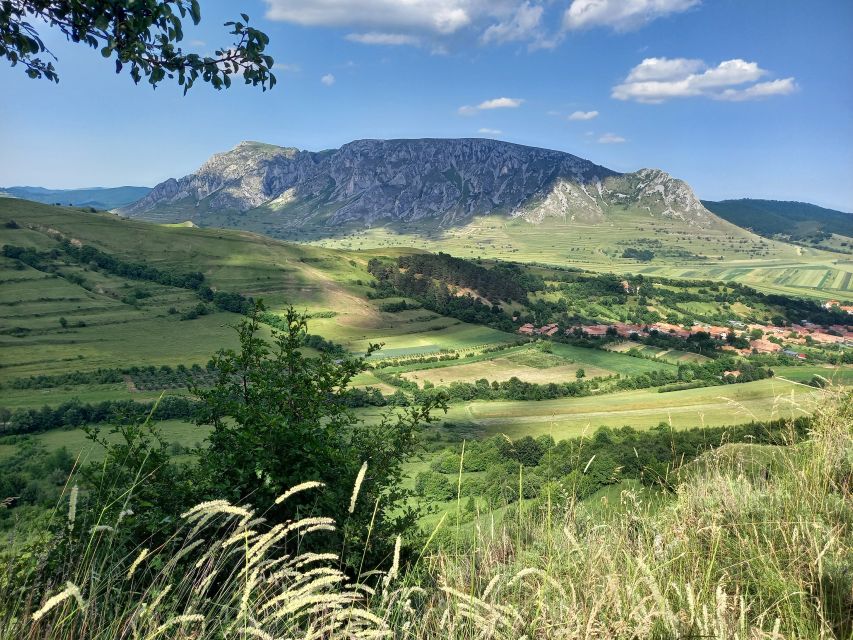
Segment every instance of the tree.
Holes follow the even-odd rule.
[[[271,71],[275,61],[264,52],[269,40],[266,34],[248,25],[248,15],[240,14],[242,21],[225,22],[235,40],[230,46],[217,49],[212,57],[185,52],[179,45],[183,38],[183,20],[189,17],[194,25],[202,20],[199,0],[1,0],[0,5],[0,58],[7,58],[12,66],[22,63],[28,76],[35,79],[44,78],[58,83],[60,77],[52,62],[42,59],[43,54],[56,58],[47,48],[32,20],[41,20],[49,26],[60,30],[70,41],[99,49],[104,58],[114,57],[116,74],[127,67],[134,82],[138,84],[143,77],[154,87],[165,78],[175,79],[187,92],[199,78],[217,89],[231,86],[232,76],[242,75],[244,83],[271,89],[277,81]]]
[[[576,379],[581,380],[579,379],[583,379],[586,376],[585,371],[583,368],[579,368],[576,372]]]
[[[376,425],[363,424],[348,407],[347,396],[351,379],[366,368],[365,357],[340,356],[322,352],[315,358],[302,354],[307,328],[306,318],[290,308],[282,318],[282,331],[274,331],[272,344],[258,336],[263,306],[259,305],[237,327],[241,350],[222,350],[212,359],[217,378],[211,389],[193,388],[203,404],[196,423],[212,427],[208,448],[199,452],[199,478],[206,496],[273,507],[264,515],[273,523],[308,515],[333,517],[344,530],[347,549],[378,550],[414,525],[417,514],[403,503],[408,494],[402,487],[402,465],[415,451],[419,426],[431,420],[430,411],[446,407],[443,394],[427,394],[418,405],[404,410],[391,410]],[[286,490],[306,481],[321,481],[325,486],[322,492],[303,492],[276,506],[274,500]],[[364,462],[367,466],[354,511],[350,507],[354,483]],[[367,356],[379,349],[371,344]]]
[[[68,325],[68,321],[67,320],[64,316],[59,318],[59,322],[62,328],[66,329]]]

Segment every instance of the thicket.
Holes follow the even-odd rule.
[[[635,479],[650,486],[673,492],[678,480],[678,471],[703,454],[725,444],[740,443],[780,445],[801,442],[807,435],[812,422],[807,416],[792,420],[779,420],[721,427],[682,429],[676,430],[666,423],[647,430],[637,430],[631,427],[598,429],[592,436],[555,441],[549,435],[536,438],[528,436],[513,441],[503,436],[465,443],[465,448],[447,449],[432,462],[430,470],[418,474],[415,486],[421,496],[439,502],[455,495],[458,472],[483,472],[475,477],[461,477],[461,496],[486,497],[490,508],[518,501],[520,489],[522,498],[529,499],[540,498],[545,490],[560,490],[562,499],[581,500],[607,486],[628,479]]]
[[[108,400],[96,403],[84,403],[77,399],[68,400],[54,407],[46,405],[38,409],[0,409],[0,435],[16,435],[37,433],[59,428],[70,428],[114,422],[124,422],[140,420],[150,415],[153,420],[183,419],[190,420],[194,418],[198,403],[193,399],[182,396],[165,396],[158,402],[143,402],[131,400]]]

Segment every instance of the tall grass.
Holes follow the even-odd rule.
[[[306,535],[335,526],[329,519],[313,518],[269,526],[254,509],[218,501],[201,504],[185,513],[171,543],[159,549],[137,549],[119,558],[109,551],[122,523],[101,524],[91,530],[80,553],[50,585],[37,573],[28,578],[33,589],[0,600],[0,639],[37,638],[467,638],[715,638],[720,639],[853,638],[853,404],[850,393],[829,390],[818,410],[809,441],[782,449],[729,444],[683,471],[674,497],[661,508],[650,509],[636,493],[622,492],[623,509],[602,512],[577,501],[560,504],[548,497],[497,522],[492,514],[478,514],[469,531],[446,526],[444,517],[410,566],[400,566],[399,543],[386,568],[352,577],[341,571],[337,553],[310,553],[300,550]],[[283,493],[323,490],[313,482]],[[16,585],[12,560],[3,586]],[[436,544],[445,535],[452,535],[453,544]]]

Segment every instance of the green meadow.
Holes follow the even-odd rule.
[[[375,227],[350,231],[342,236],[312,238],[317,246],[351,249],[380,249],[393,246],[408,246],[431,251],[446,251],[461,257],[478,257],[574,267],[602,272],[643,274],[685,279],[708,279],[742,283],[766,292],[817,298],[850,297],[853,291],[853,256],[788,244],[760,237],[724,221],[716,222],[705,228],[695,228],[676,220],[647,220],[640,211],[614,211],[608,213],[609,223],[593,224],[550,218],[539,224],[495,216],[478,218],[464,226],[441,229]],[[646,262],[623,258],[622,253],[626,247],[648,248],[655,252],[654,260]]]

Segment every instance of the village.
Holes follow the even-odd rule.
[[[727,327],[698,323],[686,327],[664,322],[656,322],[645,325],[617,322],[606,324],[577,325],[561,329],[564,336],[577,335],[593,338],[617,337],[625,340],[636,339],[651,335],[655,332],[686,340],[701,333],[728,344],[722,344],[721,349],[742,355],[779,353],[802,360],[808,359],[808,355],[795,347],[819,348],[834,345],[853,348],[853,325],[840,325],[822,326],[806,321],[788,326],[746,323],[736,320],[730,320]],[[529,322],[519,327],[517,331],[521,335],[551,337],[561,332],[559,324],[552,323],[537,327]],[[853,315],[853,307],[842,307],[833,299],[823,305],[827,308],[838,307]],[[740,347],[729,344],[735,336],[748,340],[748,347]]]

